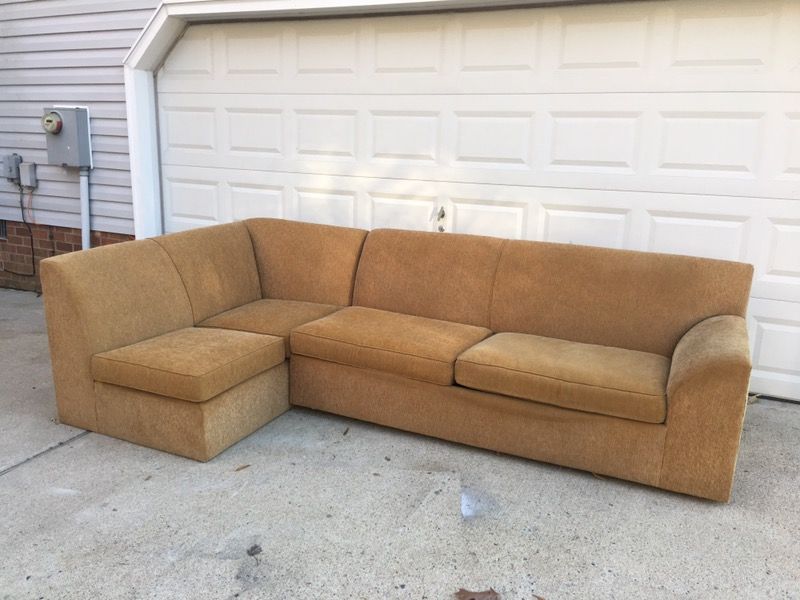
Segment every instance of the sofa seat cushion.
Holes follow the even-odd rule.
[[[666,415],[666,386],[671,360],[658,354],[517,333],[499,333],[485,340],[463,353],[456,362],[455,377],[457,383],[466,387],[567,408],[651,423],[663,423]]]
[[[322,319],[303,325],[291,333],[291,345],[294,353],[346,365],[388,372],[414,379],[444,385],[452,385],[455,358],[465,350],[488,336],[491,332],[486,328],[361,307],[348,307]]]
[[[290,354],[289,336],[292,330],[299,326],[326,316],[340,309],[341,306],[300,301],[272,299],[265,299],[255,301],[219,314],[199,323],[199,327],[212,327],[264,334],[282,337],[286,344],[286,354]]]
[[[114,350],[96,354],[92,358],[92,371],[94,380],[193,402],[203,402],[262,372],[282,363],[285,357],[283,340],[279,337],[232,330],[190,327],[182,329]]]

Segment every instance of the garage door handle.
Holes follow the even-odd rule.
[[[437,212],[436,209],[433,210],[430,217],[430,221],[440,222],[445,219],[446,214],[444,206],[440,206]]]

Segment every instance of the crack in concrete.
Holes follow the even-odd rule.
[[[89,431],[82,431],[82,432],[72,437],[62,441],[39,452],[25,459],[20,462],[0,470],[0,477],[19,467],[28,463],[46,454],[88,434],[92,432]]]

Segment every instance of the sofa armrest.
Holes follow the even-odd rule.
[[[166,252],[154,240],[141,240],[96,248],[49,258],[41,262],[41,276],[56,398],[60,422],[95,431],[99,430],[90,360],[94,354],[127,345],[193,324],[191,308],[181,279]]]
[[[677,345],[673,354],[667,389],[668,398],[678,396],[683,388],[699,385],[711,378],[717,377],[724,379],[732,373],[745,372],[749,375],[751,367],[748,338],[745,321],[742,317],[729,315],[711,317],[697,324],[684,335]]]
[[[674,350],[667,388],[667,429],[660,484],[665,488],[726,502],[730,496],[746,404],[751,365],[747,332],[745,320],[741,316],[725,315],[709,318],[697,324],[684,334]]]

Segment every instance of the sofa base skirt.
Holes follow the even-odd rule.
[[[293,404],[468,445],[651,485],[658,486],[666,430],[665,426],[576,411],[455,386],[443,386],[414,380],[383,372],[347,366],[294,354],[291,360],[290,397]]]
[[[98,432],[138,444],[201,461],[207,461],[288,410],[288,364],[284,362],[243,382],[207,401],[198,403],[185,401],[105,383],[95,382]]]

